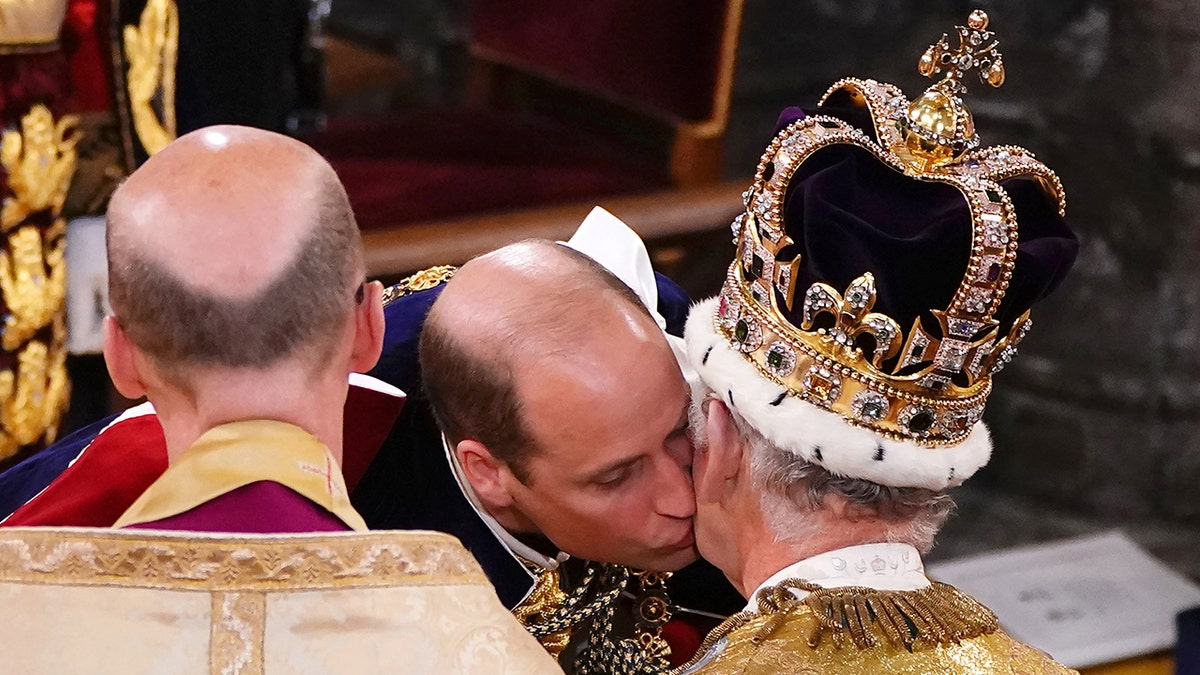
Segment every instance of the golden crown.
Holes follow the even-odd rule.
[[[746,209],[733,224],[739,255],[729,269],[715,320],[716,328],[765,376],[797,396],[884,436],[929,447],[954,445],[964,440],[982,414],[993,376],[1011,359],[1031,324],[1026,311],[1003,336],[994,317],[1009,285],[1017,255],[1018,223],[1013,203],[999,181],[1018,176],[1035,178],[1057,202],[1060,217],[1065,214],[1065,197],[1059,178],[1025,149],[1014,146],[980,148],[972,119],[962,100],[962,75],[976,67],[982,80],[996,87],[1004,81],[1004,65],[985,13],[976,10],[965,27],[958,27],[959,46],[952,49],[946,34],[921,57],[920,70],[925,76],[945,75],[911,104],[895,85],[851,78],[834,83],[821,100],[821,106],[836,93],[869,110],[877,140],[836,117],[814,115],[794,122],[775,136],[759,163],[753,186],[744,194]],[[817,282],[796,296],[800,257],[782,261],[776,256],[793,241],[786,236],[782,218],[786,190],[797,169],[817,151],[835,145],[852,145],[867,151],[887,166],[915,180],[947,184],[960,190],[970,210],[972,233],[970,261],[948,307],[930,309],[940,331],[927,331],[919,316],[906,335],[894,319],[872,310],[877,296],[873,274],[864,272],[843,291]],[[784,317],[782,306],[790,309],[802,302],[799,327]]]

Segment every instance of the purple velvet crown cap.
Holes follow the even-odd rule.
[[[841,292],[863,272],[874,274],[878,298],[873,310],[891,316],[907,332],[916,318],[947,307],[964,275],[970,256],[972,218],[964,195],[949,185],[919,181],[892,170],[867,151],[847,144],[818,150],[794,172],[785,199],[784,230],[794,243],[780,251],[779,260],[802,256],[796,288],[797,299],[815,282],[824,282]],[[1034,178],[1017,177],[1000,183],[1013,201],[1018,216],[1019,232],[1017,260],[1012,279],[996,316],[1003,336],[1015,320],[1036,302],[1050,293],[1061,281],[1075,260],[1079,242],[1057,212],[1057,203]],[[866,108],[823,106],[811,113],[835,116],[876,138]],[[807,115],[800,107],[789,107],[778,117],[777,132]],[[800,325],[802,304],[798,301],[787,317],[795,325]]]

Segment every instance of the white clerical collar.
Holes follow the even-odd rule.
[[[442,441],[446,456],[460,489],[479,516],[510,554],[535,564],[546,570],[554,570],[569,557],[566,553],[560,552],[553,558],[546,556],[519,540],[484,509],[473,487],[466,478],[448,439],[442,433]]]
[[[911,545],[899,543],[879,543],[852,546],[816,555],[787,566],[763,582],[749,597],[745,611],[757,613],[756,597],[759,591],[791,578],[799,578],[825,588],[860,586],[881,590],[910,591],[928,587],[931,583],[925,575],[919,552]],[[793,588],[798,597],[802,597],[804,592]]]

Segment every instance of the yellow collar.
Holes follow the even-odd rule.
[[[114,528],[156,521],[178,515],[240,487],[263,480],[270,480],[289,488],[335,515],[353,530],[366,531],[366,524],[351,505],[339,464],[327,447],[303,429],[287,423],[268,420],[248,420],[219,425],[202,434],[141,496],[117,521]]]

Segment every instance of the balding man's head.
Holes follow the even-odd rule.
[[[510,245],[466,263],[456,274],[431,309],[421,334],[420,358],[425,388],[440,424],[452,441],[475,437],[521,474],[523,452],[535,446],[523,421],[515,376],[525,365],[539,359],[587,358],[584,341],[599,322],[623,322],[662,341],[661,335],[645,307],[630,288],[590,258],[574,250],[549,241],[533,240]]]
[[[176,140],[147,161],[115,192],[107,214],[110,300],[117,319],[134,344],[161,365],[177,370],[192,366],[265,367],[307,348],[316,356],[333,343],[353,305],[355,289],[363,273],[361,241],[346,195],[332,168],[317,153],[298,141],[268,131],[221,125],[200,130]]]
[[[686,435],[687,385],[662,331],[638,297],[621,281],[583,254],[549,242],[528,242],[507,247],[464,265],[434,304],[421,334],[420,355],[425,391],[464,477],[484,510],[510,531],[539,533],[571,556],[651,570],[673,571],[695,560],[691,523],[695,502],[688,470],[693,455]]]

